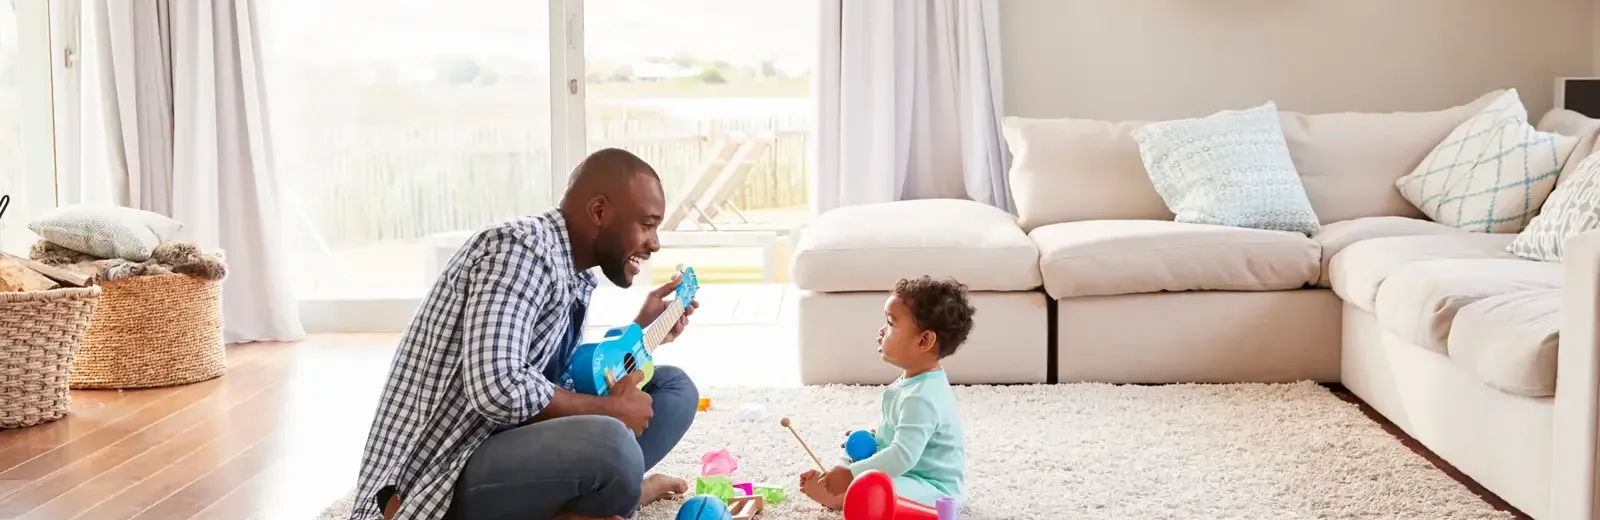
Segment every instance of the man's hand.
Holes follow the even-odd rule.
[[[670,303],[666,298],[670,297],[681,282],[682,273],[675,273],[670,281],[649,292],[635,321],[642,328],[647,328],[657,320],[665,311]],[[673,324],[662,343],[669,343],[675,340],[683,331],[687,325],[690,317],[698,307],[698,300],[690,302],[684,313],[677,323]]]
[[[638,436],[642,434],[653,416],[652,397],[638,387],[643,375],[639,370],[627,374],[612,386],[607,396],[609,414],[621,421]]]

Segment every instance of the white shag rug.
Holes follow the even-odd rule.
[[[1281,384],[1126,386],[1093,384],[957,387],[967,433],[968,499],[960,508],[963,520],[1084,519],[1354,519],[1395,518],[1502,519],[1513,515],[1498,511],[1388,434],[1356,407],[1314,383]],[[880,389],[874,387],[824,386],[780,389],[709,388],[701,393],[713,400],[713,410],[701,414],[676,451],[652,471],[697,477],[702,453],[727,447],[740,461],[734,480],[785,485],[788,500],[766,508],[765,519],[841,519],[841,513],[824,511],[798,491],[798,475],[815,465],[778,419],[786,415],[825,465],[838,457],[844,430],[874,427],[878,417]],[[637,519],[673,520],[681,501],[672,499],[643,509]],[[765,406],[768,416],[759,422],[739,422],[735,409],[748,402]],[[349,506],[349,497],[331,506],[318,520],[342,519]]]

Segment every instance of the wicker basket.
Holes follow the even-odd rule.
[[[135,276],[101,283],[104,293],[91,322],[86,338],[73,363],[71,386],[78,389],[145,388],[186,384],[219,377],[226,371],[223,333],[221,280],[207,280],[184,274]]]
[[[27,292],[0,292],[0,428],[21,428],[55,420],[64,416],[70,403],[69,380],[73,359],[84,338],[103,290],[97,287]]]

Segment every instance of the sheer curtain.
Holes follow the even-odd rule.
[[[998,0],[865,1],[824,0],[821,15],[820,56],[813,77],[817,108],[812,210],[818,213],[845,205],[925,198],[958,198],[974,200],[1014,212],[1006,177],[1009,160],[999,129],[1003,111],[998,24]]]
[[[278,192],[263,100],[259,41],[254,0],[141,0],[85,2],[84,24],[82,166],[76,193],[66,193],[68,202],[112,204],[135,207],[171,216],[185,225],[184,238],[204,247],[224,250],[230,275],[224,286],[225,339],[230,342],[299,340],[305,336],[290,282],[280,225]]]

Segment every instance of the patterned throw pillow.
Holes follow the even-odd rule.
[[[1288,150],[1274,102],[1248,109],[1221,111],[1206,117],[1151,123],[1133,131],[1132,135],[1139,145],[1143,163],[1158,193],[1179,222],[1286,231],[1311,234],[1321,227]]]
[[[157,244],[173,238],[183,229],[182,224],[170,218],[153,212],[120,206],[72,205],[55,209],[33,220],[27,227],[43,239],[66,248],[105,259],[117,258],[140,262],[148,260]]]
[[[1600,227],[1600,152],[1584,157],[1573,171],[1554,189],[1538,215],[1515,238],[1506,248],[1508,252],[1532,260],[1558,262],[1562,260],[1564,242],[1574,236]]]
[[[1437,145],[1411,173],[1401,177],[1395,183],[1402,196],[1434,221],[1451,227],[1486,233],[1517,233],[1526,226],[1554,189],[1563,167],[1578,143],[1577,137],[1539,131],[1527,122],[1526,110],[1515,89],[1510,89],[1452,131],[1447,138]]]

